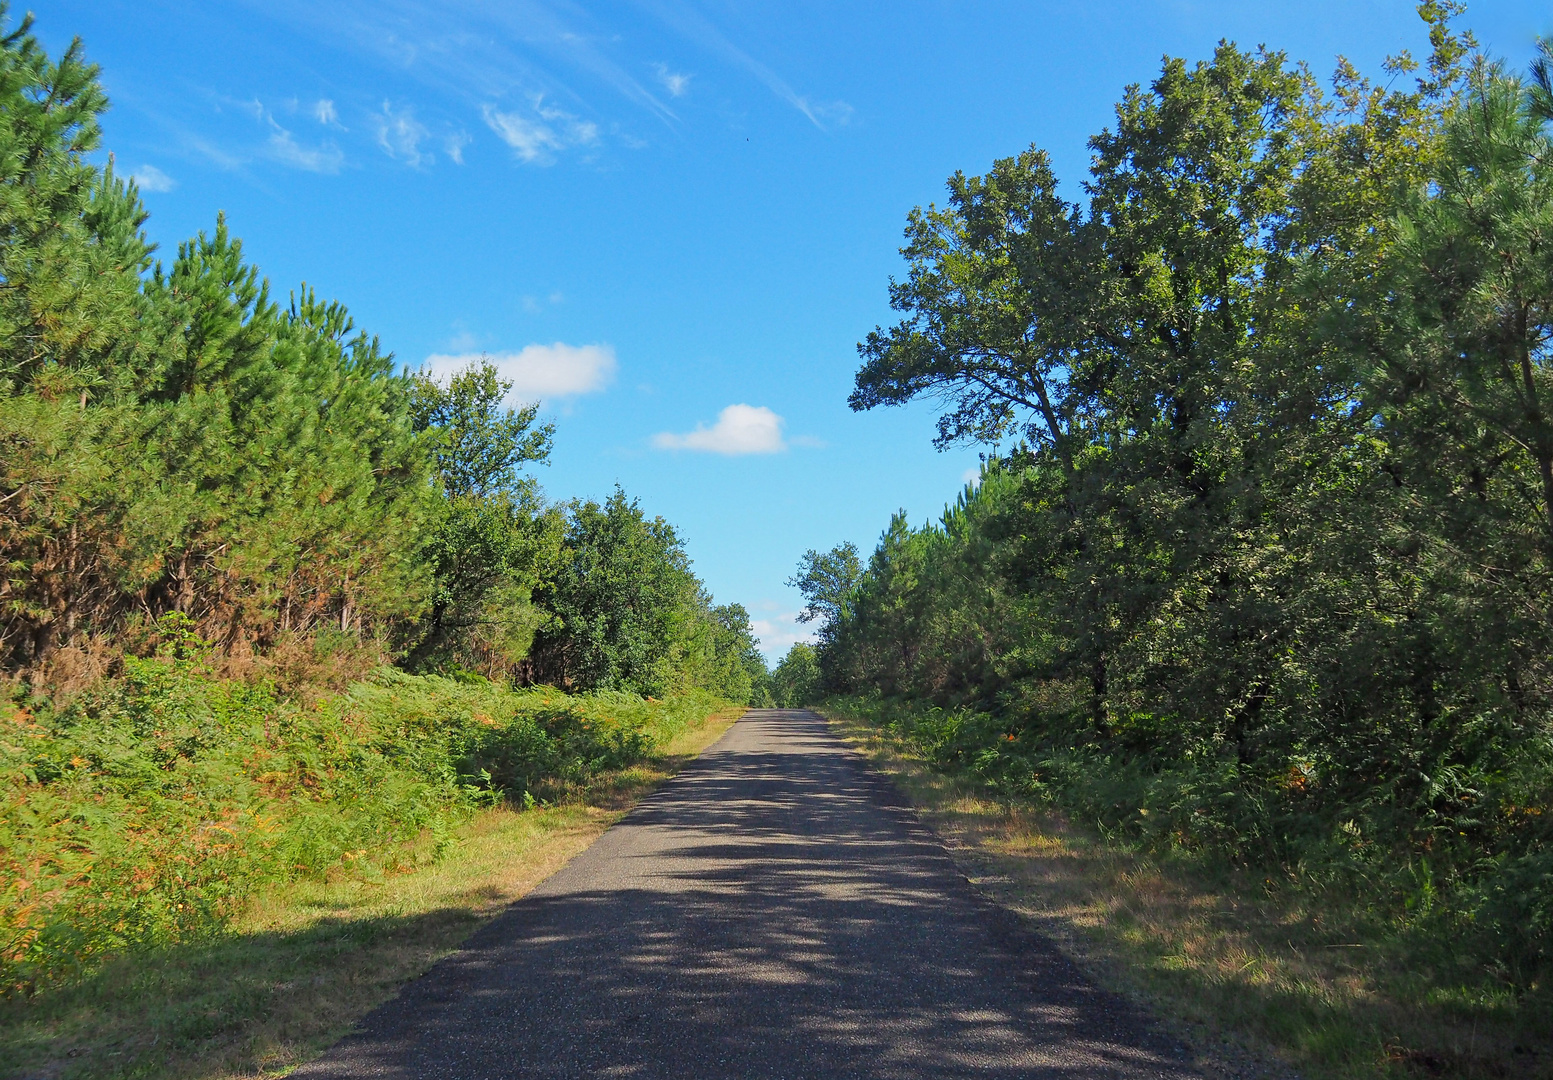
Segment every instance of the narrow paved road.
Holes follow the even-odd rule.
[[[552,878],[477,934],[465,947],[366,1018],[358,1031],[293,1076],[312,1080],[375,1077],[463,1080],[528,1077],[726,1078],[1191,1077],[1170,1046],[1121,1002],[1089,985],[1050,945],[980,898],[889,788],[811,714],[770,710],[750,712],[716,745]]]

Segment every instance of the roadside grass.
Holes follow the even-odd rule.
[[[638,763],[599,774],[553,801],[526,809],[501,806],[480,811],[454,831],[451,843],[428,834],[407,845],[399,864],[408,870],[340,880],[302,880],[258,893],[226,931],[199,940],[118,955],[83,981],[33,996],[0,1000],[0,1074],[13,1080],[125,1080],[142,1077],[175,1080],[230,1080],[283,1075],[336,1041],[363,1015],[454,949],[470,934],[585,848],[642,797],[720,737],[744,709],[729,707],[681,728]],[[440,859],[429,860],[433,845],[443,848]]]
[[[905,739],[843,710],[820,709],[841,735],[891,780],[945,842],[971,882],[994,901],[1032,920],[1102,984],[1143,1003],[1199,1049],[1199,1068],[1221,1076],[1271,1075],[1352,1080],[1381,1076],[1537,1079],[1553,1076],[1553,1004],[1546,997],[1520,998],[1478,972],[1454,972],[1446,966],[1449,950],[1395,934],[1384,922],[1343,896],[1314,897],[1266,877],[1145,854],[1080,827],[1057,812],[999,799],[975,773],[932,765]]]

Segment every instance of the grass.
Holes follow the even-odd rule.
[[[984,781],[969,771],[931,765],[903,738],[842,710],[824,712],[841,735],[892,780],[948,845],[970,879],[990,898],[1032,920],[1103,984],[1144,1003],[1199,1049],[1203,1071],[1223,1075],[1297,1075],[1335,1080],[1382,1077],[1543,1078],[1553,1076],[1553,1008],[1545,998],[1523,999],[1477,974],[1432,968],[1429,942],[1401,940],[1341,896],[1319,897],[1289,889],[1270,879],[1176,860],[1161,860],[1077,826],[1061,814],[991,796]]]
[[[680,727],[637,763],[597,774],[550,804],[523,809],[502,806],[479,811],[446,838],[422,837],[417,846],[443,848],[435,862],[410,849],[398,864],[411,869],[327,880],[302,880],[260,891],[224,931],[203,938],[123,953],[108,960],[85,979],[34,995],[0,1000],[0,1074],[13,1080],[153,1077],[171,1080],[210,1080],[283,1075],[342,1036],[361,1016],[458,946],[468,935],[580,852],[648,792],[722,735],[743,709],[725,709]]]

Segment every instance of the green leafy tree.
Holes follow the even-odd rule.
[[[412,667],[452,663],[494,676],[509,674],[524,659],[543,616],[531,601],[533,589],[555,560],[559,546],[559,520],[540,506],[535,482],[521,471],[527,464],[547,462],[552,445],[554,424],[537,424],[537,404],[514,410],[501,404],[512,385],[500,379],[493,365],[484,360],[450,376],[445,386],[423,375],[413,379],[412,408],[416,428],[428,434],[443,495],[428,533],[423,555],[434,574],[431,602],[406,660]]]
[[[487,498],[504,496],[519,502],[534,499],[534,481],[520,472],[529,463],[547,463],[553,445],[554,423],[537,424],[539,405],[533,404],[516,409],[502,406],[513,384],[501,379],[494,365],[486,357],[451,375],[445,386],[423,374],[414,379],[413,406],[417,428],[436,432],[433,450],[443,488],[450,498]]]
[[[1553,960],[1544,896],[1553,863],[1544,810],[1550,779],[1553,452],[1548,365],[1553,85],[1543,64],[1528,82],[1474,56],[1448,5],[1424,3],[1433,51],[1421,71],[1405,55],[1387,62],[1388,86],[1376,87],[1342,63],[1328,90],[1277,54],[1221,45],[1209,62],[1168,61],[1150,86],[1128,88],[1111,129],[1096,135],[1082,203],[1064,203],[1046,157],[1037,149],[949,182],[950,200],[907,219],[908,276],[890,288],[901,322],[864,340],[852,407],[866,409],[928,397],[943,403],[938,442],[1013,440],[940,521],[916,530],[898,515],[843,590],[811,551],[800,571],[824,623],[818,657],[828,687],[985,711],[932,728],[931,752],[983,769],[995,783],[1034,786],[1094,820],[1153,842],[1349,881],[1383,906],[1408,893],[1407,868],[1428,860],[1434,899],[1397,909],[1404,922],[1432,904],[1441,931],[1478,944],[1520,987],[1534,986]]]
[[[169,265],[157,264],[140,228],[147,217],[133,186],[87,162],[106,100],[77,42],[55,63],[42,52],[26,20],[0,42],[0,334],[0,660],[8,670],[41,673],[62,652],[120,633],[134,620],[179,611],[225,648],[268,647],[282,637],[329,627],[363,637],[381,636],[420,611],[427,585],[413,552],[430,504],[429,461],[409,415],[409,387],[371,337],[356,330],[342,306],[321,302],[305,288],[282,309],[220,219],[214,232],[183,244]]]
[[[711,648],[706,660],[706,672],[696,680],[698,686],[715,692],[733,702],[758,706],[769,703],[769,674],[746,609],[737,603],[709,607],[707,622],[711,638]]]
[[[814,645],[797,641],[779,663],[772,676],[772,695],[776,706],[782,708],[798,708],[817,703],[823,692],[822,674]]]
[[[645,694],[664,694],[676,686],[695,623],[699,589],[676,531],[662,518],[650,518],[618,488],[603,504],[579,500],[568,505],[561,554],[555,573],[540,585],[535,599],[551,618],[538,632],[529,673],[532,679],[568,688],[629,690]]]
[[[845,610],[848,596],[857,582],[861,570],[857,546],[848,540],[823,554],[811,549],[802,558],[797,572],[787,584],[798,589],[805,599],[805,606],[797,618],[801,622],[819,621],[822,629],[841,617]]]

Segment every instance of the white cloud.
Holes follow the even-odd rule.
[[[660,63],[655,65],[659,81],[673,98],[683,97],[687,93],[692,76],[691,74],[671,72],[666,65]]]
[[[590,146],[599,142],[599,129],[596,123],[584,120],[559,108],[545,104],[541,95],[533,99],[533,116],[525,115],[521,111],[502,112],[491,105],[483,106],[482,113],[487,124],[525,163],[548,164],[554,161],[553,153],[574,146]]]
[[[962,474],[961,479],[962,484],[968,484],[979,485],[981,474],[981,470],[979,466],[966,469]]]
[[[469,353],[480,345],[481,339],[460,322],[455,322],[455,333],[447,342],[445,347],[455,353]]]
[[[412,109],[407,107],[397,113],[386,99],[381,113],[373,116],[379,146],[392,158],[404,161],[413,167],[431,163],[434,157],[429,153],[422,153],[419,143],[429,135],[428,129],[416,120]]]
[[[535,97],[535,110],[544,120],[555,123],[565,131],[571,143],[577,145],[592,145],[598,141],[598,124],[584,120],[553,106],[544,106],[542,98]]]
[[[784,656],[794,643],[801,642],[814,643],[817,639],[812,627],[797,622],[797,612],[777,614],[771,618],[751,618],[751,627],[763,653],[772,667]]]
[[[682,434],[664,432],[653,436],[653,445],[661,449],[686,449],[732,455],[776,453],[787,449],[782,434],[783,419],[768,408],[735,403],[723,409],[714,425],[709,428],[699,424],[694,431]]]
[[[438,354],[428,357],[423,370],[432,378],[441,380],[484,359],[489,360],[496,368],[501,378],[513,383],[508,402],[528,402],[595,392],[605,389],[613,380],[617,367],[614,349],[608,345],[573,346],[557,342],[551,345],[532,344],[515,353],[466,353],[454,355]]]
[[[327,99],[319,99],[313,107],[312,114],[318,122],[327,126],[339,126],[338,115],[334,101]]]
[[[779,97],[787,101],[819,129],[824,130],[831,125],[839,126],[848,123],[853,111],[850,105],[840,101],[818,104],[799,94],[775,72],[735,45],[705,17],[688,4],[659,7],[656,14],[687,37],[746,70]]]
[[[306,171],[330,174],[337,173],[343,161],[343,153],[331,143],[313,147],[303,146],[297,143],[292,133],[270,120],[274,129],[267,144],[270,156],[281,163]]]
[[[130,173],[129,178],[134,181],[140,191],[145,192],[165,193],[173,190],[176,186],[176,181],[167,174],[155,166],[147,164],[141,166]]]
[[[444,143],[444,147],[450,159],[456,164],[460,165],[464,164],[463,149],[472,141],[472,137],[462,131],[446,136]]]
[[[255,99],[251,102],[238,103],[239,107],[252,113],[258,123],[268,128],[270,132],[263,154],[271,159],[285,165],[306,171],[329,174],[337,173],[344,161],[344,154],[333,142],[327,142],[312,146],[299,143],[292,132],[279,123],[261,101]],[[200,145],[199,149],[218,160],[224,156],[224,167],[235,167],[244,163],[243,159],[221,154],[213,148]]]
[[[546,163],[551,160],[550,151],[561,149],[563,145],[555,132],[545,124],[530,120],[516,113],[503,113],[488,105],[483,108],[483,115],[489,127],[526,163]]]

